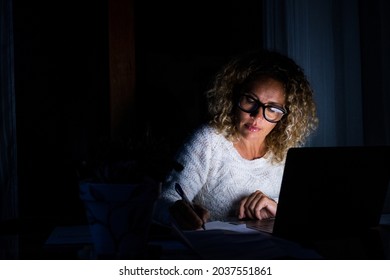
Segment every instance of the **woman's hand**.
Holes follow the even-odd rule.
[[[208,210],[200,206],[201,205],[194,204],[195,212],[189,204],[182,200],[177,200],[169,209],[171,215],[174,219],[177,225],[181,228],[185,230],[194,230],[201,229],[203,224],[208,220],[210,215]]]
[[[261,191],[257,190],[246,198],[242,199],[240,203],[239,210],[238,218],[241,219],[247,218],[248,219],[256,219],[260,220],[275,217],[277,208],[277,203],[272,199],[267,196],[263,193]]]

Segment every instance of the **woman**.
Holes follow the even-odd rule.
[[[209,117],[209,122],[203,125],[193,133],[177,154],[176,161],[180,167],[170,173],[163,184],[161,196],[157,202],[155,210],[155,220],[168,225],[173,220],[184,229],[199,229],[206,220],[224,220],[234,217],[241,219],[265,219],[275,216],[287,150],[291,147],[302,146],[307,138],[317,125],[316,108],[311,87],[303,71],[292,59],[273,51],[262,50],[244,54],[233,59],[216,75],[212,88],[207,93]],[[194,202],[194,209],[184,201],[175,190],[176,182],[180,185],[190,201]]]

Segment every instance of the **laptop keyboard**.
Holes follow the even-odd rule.
[[[250,220],[245,222],[247,227],[253,229],[260,231],[271,233],[272,233],[275,219],[273,217],[272,219],[260,220]]]

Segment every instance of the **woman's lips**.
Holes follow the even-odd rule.
[[[261,129],[257,127],[249,124],[246,125],[246,126],[249,131],[254,132],[258,131]]]

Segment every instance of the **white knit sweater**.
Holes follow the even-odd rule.
[[[278,200],[284,167],[284,163],[274,164],[270,163],[270,156],[252,160],[242,158],[231,142],[208,125],[204,125],[197,130],[182,147],[176,159],[185,168],[181,171],[171,171],[162,187],[162,193],[156,204],[154,218],[158,222],[168,225],[170,221],[168,207],[181,198],[176,192],[174,187],[176,182],[180,184],[190,200],[201,205],[210,211],[210,220],[224,220],[229,217],[237,216],[238,206],[241,199],[257,190],[261,191],[273,199]]]

